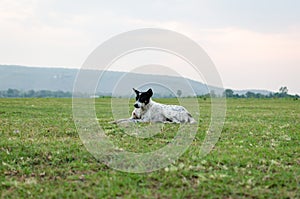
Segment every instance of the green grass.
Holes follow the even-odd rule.
[[[111,169],[101,162],[97,161],[85,148],[80,140],[73,121],[71,99],[0,99],[0,192],[2,198],[119,198],[288,198],[300,198],[300,101],[296,101],[284,99],[228,99],[227,104],[227,117],[220,139],[211,152],[203,158],[199,157],[199,149],[210,121],[210,101],[199,99],[201,112],[199,127],[197,134],[191,146],[176,162],[164,169],[149,173],[141,174],[125,173]],[[123,130],[115,125],[106,123],[113,119],[110,110],[110,99],[98,99],[96,104],[99,121],[115,144],[126,151],[145,152],[157,149],[163,146],[173,138],[178,125],[166,125],[161,133],[157,134],[153,138],[139,139],[124,134]],[[176,99],[161,99],[165,103],[177,103]]]

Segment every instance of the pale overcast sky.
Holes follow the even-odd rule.
[[[300,0],[294,0],[194,0],[160,0],[144,1],[140,0],[110,1],[89,0],[85,1],[75,0],[0,0],[0,64],[12,64],[32,66],[62,67],[79,68],[91,52],[101,43],[115,35],[128,31],[140,28],[162,28],[172,30],[185,35],[197,42],[208,54],[215,64],[226,88],[241,89],[265,89],[276,91],[282,86],[288,86],[290,93],[300,93]]]

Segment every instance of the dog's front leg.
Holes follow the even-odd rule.
[[[137,123],[144,123],[151,122],[149,120],[141,119],[131,119],[132,122]]]
[[[113,124],[118,124],[123,123],[130,122],[131,118],[127,119],[129,118],[125,119],[119,119],[108,123]]]
[[[129,123],[140,123],[147,122],[142,119],[127,118],[125,119],[119,119],[115,121],[110,122],[108,123],[114,124]]]

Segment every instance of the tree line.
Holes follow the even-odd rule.
[[[25,91],[21,91],[17,89],[11,89],[11,88],[9,89],[4,91],[0,91],[0,98],[67,98],[72,97],[72,93],[70,92],[59,91],[41,90],[37,91],[33,90]]]
[[[72,92],[59,91],[41,90],[36,91],[34,90],[24,91],[16,89],[13,89],[9,88],[8,90],[0,91],[0,98],[71,98],[72,96]],[[96,98],[111,97],[113,93],[99,93],[93,94],[81,93],[77,93],[76,96],[79,97],[85,97]],[[177,96],[170,94],[165,95],[158,93],[157,93],[153,96],[156,98],[173,98]],[[128,97],[126,96],[117,96],[120,97]]]
[[[279,92],[271,93],[265,95],[260,93],[256,93],[249,91],[244,94],[241,95],[234,93],[234,91],[230,89],[226,89],[223,94],[226,98],[291,98],[298,99],[300,96],[296,94],[297,95],[292,95],[288,94],[288,89],[286,86],[279,88]]]
[[[4,91],[0,91],[0,98],[68,98],[72,97],[72,92],[64,91],[56,91],[44,90],[34,91],[36,90],[22,91],[17,89],[13,89],[9,89]],[[244,94],[240,94],[234,93],[235,92],[231,89],[226,89],[223,94],[223,97],[230,98],[292,98],[296,99],[300,98],[300,96],[298,95],[292,95],[288,94],[288,88],[286,87],[280,87],[279,92],[271,93],[265,95],[260,93],[256,93],[249,91]],[[211,93],[205,95],[199,96],[198,97],[210,98],[211,97],[219,97],[213,92],[215,91],[211,91]],[[157,93],[155,97],[158,98],[170,98],[177,97],[174,95],[169,95],[165,96],[158,93]],[[94,96],[89,96],[92,97],[111,97],[111,94],[106,93],[106,94],[101,93],[103,94],[98,94]],[[182,93],[180,89],[177,92],[177,96],[180,97]],[[82,97],[87,96],[85,93]]]

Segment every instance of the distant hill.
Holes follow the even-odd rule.
[[[99,85],[96,90],[96,93],[102,95],[125,96],[132,94],[132,87],[146,89],[152,87],[157,97],[175,96],[178,90],[182,91],[182,96],[186,96],[203,95],[209,93],[207,85],[193,80],[180,77],[155,75],[151,75],[132,73],[106,71],[99,81]],[[69,91],[67,92],[72,92],[75,79],[79,69],[53,68],[46,68],[30,67],[10,65],[0,65],[0,90],[15,89],[26,91],[31,90]],[[210,87],[217,95],[222,95],[222,89],[214,87]],[[237,93],[242,94],[248,91],[234,91]],[[93,75],[99,71],[89,71]],[[263,91],[264,94],[269,91]],[[89,80],[87,77],[87,83]],[[191,92],[193,88],[194,92]]]
[[[6,90],[10,88],[26,91],[30,90],[73,91],[73,87],[76,76],[79,70],[77,69],[55,68],[47,68],[29,67],[10,65],[0,65],[0,90]],[[97,88],[97,93],[105,95],[113,95],[115,87],[119,84],[118,91],[115,95],[120,96],[128,95],[128,93],[132,93],[132,87],[138,87],[144,83],[150,82],[143,89],[150,87],[154,89],[156,94],[160,96],[169,96],[173,93],[162,85],[174,86],[173,94],[178,90],[182,90],[182,96],[188,96],[195,95],[191,92],[186,92],[186,88],[189,84],[194,90],[197,96],[198,95],[208,94],[208,89],[205,84],[188,79],[170,76],[150,75],[131,73],[106,71],[103,75]],[[89,71],[92,75],[97,71]],[[215,88],[216,92],[221,89]],[[155,84],[156,81],[160,84]],[[124,81],[119,82],[120,79]]]
[[[58,90],[65,91],[72,91],[73,85],[74,80],[77,73],[76,69],[51,68],[44,68],[28,67],[18,66],[0,65],[0,90],[5,90],[10,88],[14,89],[25,90],[49,90],[54,91]]]

